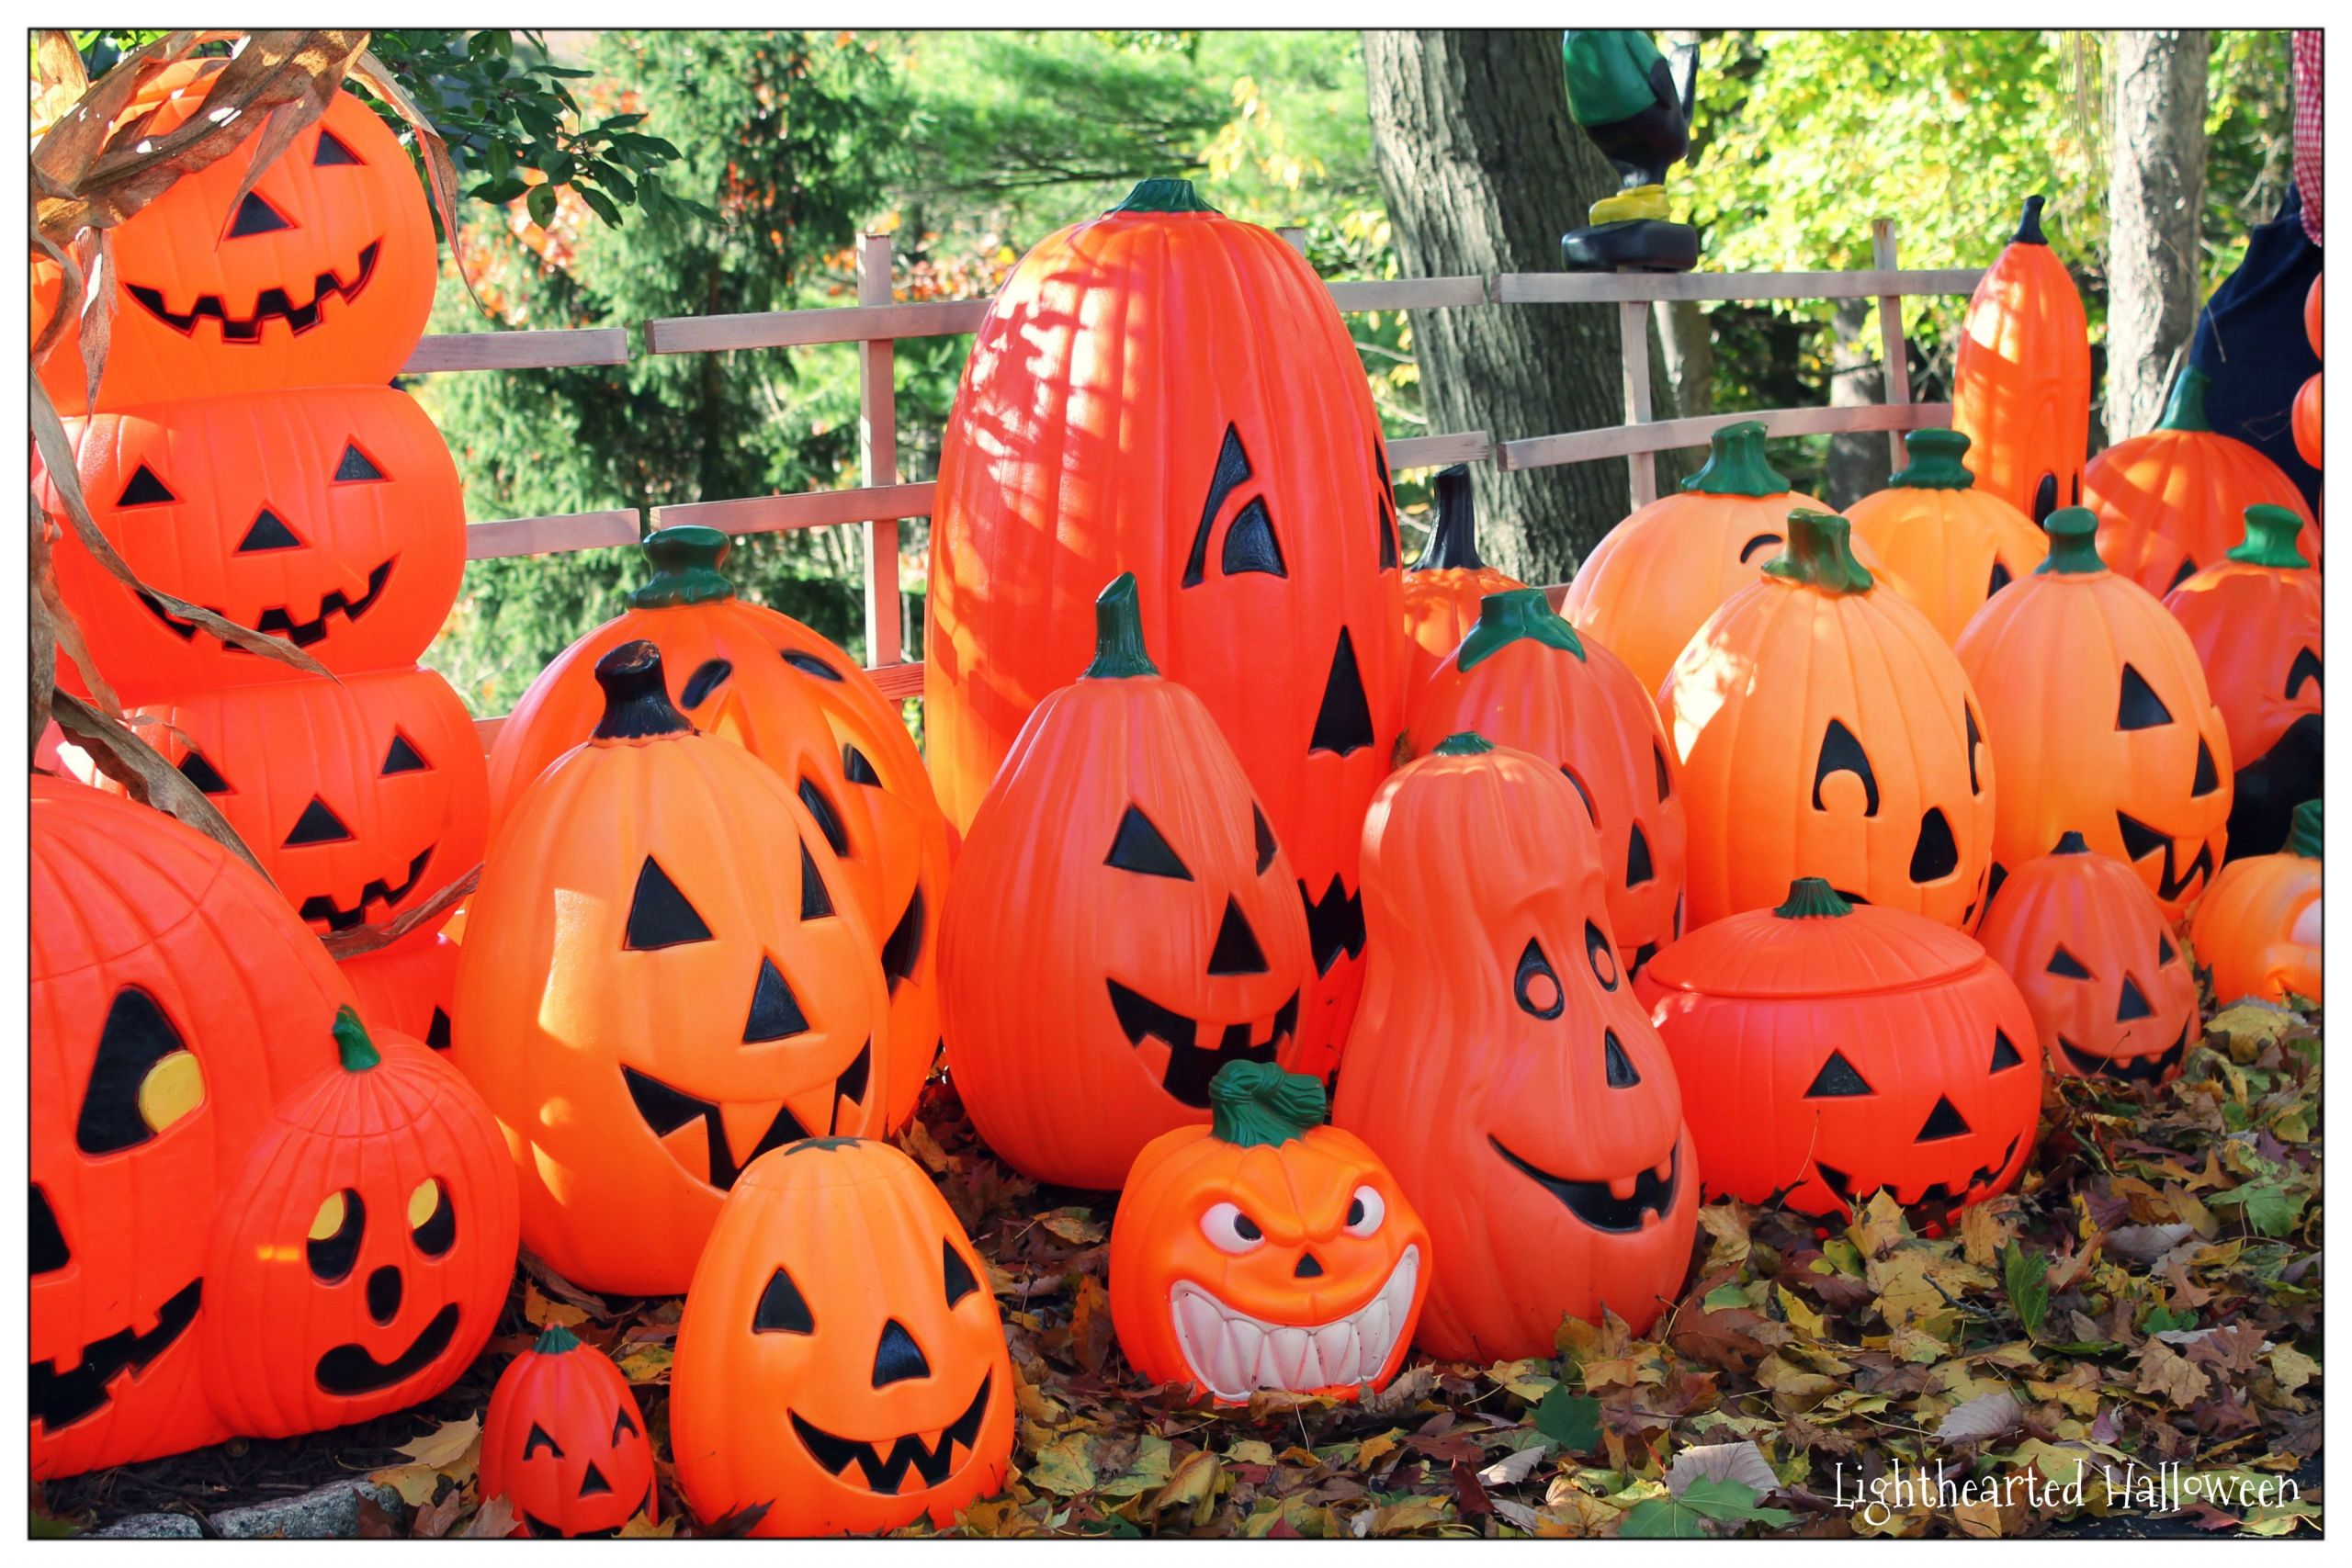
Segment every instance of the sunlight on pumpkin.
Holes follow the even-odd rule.
[[[138,1095],[138,1109],[149,1130],[159,1134],[201,1106],[205,1097],[205,1083],[201,1065],[192,1053],[183,1050],[171,1053],[154,1063],[141,1080]]]
[[[2296,944],[2318,949],[2322,941],[2322,899],[2315,897],[2296,917],[2290,931],[2290,941]]]
[[[1682,661],[1678,663],[1675,680],[1673,743],[1677,761],[1687,763],[1698,738],[1724,705],[1735,695],[1745,696],[1753,690],[1756,665],[1752,657],[1718,646],[1709,646],[1694,660],[1687,649]]]

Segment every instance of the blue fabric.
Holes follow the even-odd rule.
[[[2245,261],[2209,299],[2193,339],[2189,362],[2213,378],[2204,404],[2212,428],[2254,445],[2292,477],[2309,503],[2317,508],[2322,476],[2296,453],[2291,432],[2292,402],[2307,378],[2322,367],[2304,333],[2302,311],[2312,282],[2322,271],[2322,249],[2312,244],[2301,223],[2301,194],[2291,184],[2280,211],[2271,221],[2252,230]]]

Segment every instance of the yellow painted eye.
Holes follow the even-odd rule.
[[[408,1221],[412,1229],[422,1227],[434,1214],[441,1201],[441,1187],[437,1179],[428,1178],[413,1190],[408,1205]]]
[[[321,1203],[308,1234],[308,1239],[314,1242],[324,1241],[338,1235],[344,1227],[346,1207],[343,1194],[339,1191],[331,1194]]]
[[[201,1065],[192,1052],[181,1050],[164,1055],[151,1066],[141,1081],[137,1100],[141,1117],[151,1132],[160,1134],[200,1107],[205,1100],[205,1082]]]

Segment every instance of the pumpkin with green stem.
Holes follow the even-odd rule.
[[[1924,611],[1948,644],[1955,642],[1969,619],[1991,595],[2034,570],[2047,555],[2047,543],[2040,528],[2019,510],[1988,491],[1976,488],[1973,475],[1963,461],[1971,442],[1958,430],[1915,430],[1905,437],[1909,462],[1884,488],[1854,502],[1846,512],[1856,541],[1873,551],[1889,585]]]
[[[606,1354],[582,1343],[568,1327],[551,1324],[532,1346],[510,1361],[492,1391],[481,1438],[480,1493],[484,1500],[504,1496],[514,1513],[514,1535],[537,1538],[611,1537],[639,1514],[650,1524],[659,1521],[655,1463],[641,1409],[627,1380]]]
[[[2224,867],[2198,908],[2190,933],[2199,963],[2211,971],[2213,997],[2223,1006],[2247,996],[2281,1003],[2290,993],[2323,1002],[2322,946],[2323,887],[2323,806],[2314,799],[2297,807],[2289,839],[2278,852],[2234,861]]]
[[[1403,581],[1406,632],[1412,644],[1408,680],[1408,705],[1475,624],[1483,596],[1525,586],[1483,560],[1477,551],[1471,477],[1465,464],[1442,469],[1433,479],[1435,516],[1422,551],[1407,570]]]

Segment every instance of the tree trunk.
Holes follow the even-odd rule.
[[[1589,203],[1619,187],[1616,173],[1569,119],[1556,30],[1367,31],[1364,45],[1375,159],[1406,276],[1559,270],[1561,233],[1584,222]],[[1414,311],[1410,317],[1431,432],[1485,429],[1499,440],[1617,424],[1624,420],[1617,310],[1613,306],[1544,304]],[[1482,548],[1490,561],[1533,584],[1566,581],[1583,553],[1629,510],[1627,472],[1621,460],[1508,473],[1483,464],[1473,469]],[[1654,418],[1673,417],[1672,384],[1651,332]],[[1670,490],[1685,468],[1672,453],[1659,455],[1660,491]]]
[[[1708,317],[1696,300],[1660,300],[1654,304],[1655,327],[1670,377],[1678,409],[1681,417],[1702,416],[1711,411],[1714,355]]]
[[[1834,408],[1874,405],[1883,400],[1883,371],[1875,344],[1864,337],[1872,301],[1867,298],[1835,300],[1831,327],[1829,405]],[[1889,446],[1883,433],[1844,433],[1831,437],[1821,499],[1839,510],[1885,485],[1891,473]]]
[[[2160,418],[2176,358],[2187,352],[2199,304],[2201,182],[2205,152],[2204,119],[2210,36],[2202,30],[2120,30],[2107,33],[2110,146],[2109,290],[2105,423],[2109,442],[2146,432]]]

